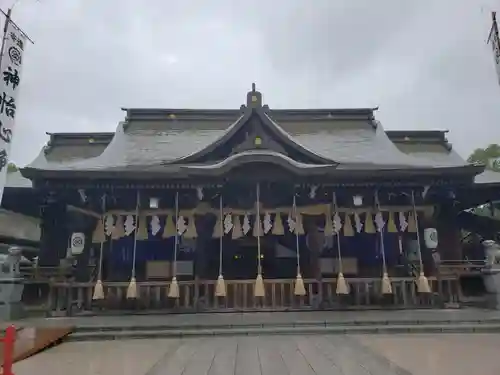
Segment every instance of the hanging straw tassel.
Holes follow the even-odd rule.
[[[336,285],[336,294],[341,295],[348,295],[349,293],[349,287],[345,278],[342,272],[339,272],[338,275]]]
[[[184,238],[189,239],[193,239],[197,238],[197,234],[195,222],[195,218],[194,214],[188,217],[188,225],[185,233],[183,234]]]
[[[335,217],[332,221],[333,225],[332,224],[333,231],[337,241],[338,261],[338,273],[336,287],[336,293],[339,295],[349,295],[349,286],[343,274],[343,270],[341,250],[340,233],[342,229],[341,222],[340,218],[338,214],[338,209],[336,195],[334,191],[332,194],[332,207],[335,213],[334,216]]]
[[[212,237],[215,238],[219,238],[223,237],[223,219],[221,214],[219,214],[218,213],[217,218],[213,231]]]
[[[387,272],[384,272],[383,274],[381,286],[381,290],[382,294],[387,295],[393,294],[392,286]]]
[[[296,197],[294,193],[293,200],[293,213],[295,220],[296,225],[295,229],[296,247],[297,269],[297,273],[294,290],[294,295],[298,296],[302,296],[306,295],[306,291],[303,279],[301,274],[300,261],[300,254],[299,241],[300,229],[296,226],[298,225],[302,226],[301,222],[300,215],[297,211],[296,201]]]
[[[407,231],[410,233],[417,233],[417,229],[416,216],[415,218],[416,212],[410,212],[408,216],[408,222]]]
[[[148,235],[147,220],[146,216],[139,216],[139,218],[137,230],[138,231],[137,235],[137,239],[140,240],[146,240],[148,239]]]
[[[215,296],[218,297],[226,297],[226,288],[224,279],[222,274],[223,260],[223,236],[221,236],[219,240],[219,275],[216,283]],[[222,219],[223,213],[223,207],[222,194],[221,192],[220,199],[219,215]],[[222,234],[223,232],[223,223],[221,219],[219,223],[220,227],[219,229]]]
[[[117,215],[117,217],[115,225],[112,232],[112,239],[114,240],[118,240],[121,238],[125,237],[124,223],[123,216],[121,215]]]
[[[242,228],[241,221],[240,217],[238,215],[234,215],[233,219],[232,238],[233,239],[238,239],[242,237],[243,237],[243,232]]]
[[[282,219],[280,213],[276,213],[273,225],[272,234],[274,235],[283,236],[284,234],[284,227]]]
[[[137,286],[136,279],[135,277],[132,277],[128,286],[126,296],[127,299],[136,299],[138,294],[138,290]]]
[[[389,278],[387,270],[387,266],[385,252],[384,236],[383,229],[384,223],[383,225],[383,220],[379,215],[380,221],[377,225],[378,229],[382,258],[382,266],[383,274],[381,282],[381,293],[384,295],[389,295],[393,293],[391,282]],[[381,214],[380,213],[380,206],[378,194],[378,191],[375,191],[375,206],[377,214]]]
[[[254,297],[264,297],[265,295],[265,291],[263,279],[261,272],[260,274],[259,272],[256,278],[254,289]]]
[[[102,240],[100,244],[100,249],[98,271],[98,275],[96,283],[94,289],[92,299],[95,300],[100,300],[104,299],[104,290],[102,282],[102,273],[103,255],[104,243],[106,240],[106,234],[104,230],[104,224],[105,218],[103,215],[100,221],[103,227],[103,235]],[[106,199],[105,194],[102,198],[102,212],[105,213],[106,205],[105,201]]]
[[[174,276],[171,281],[168,292],[168,298],[176,299],[179,298],[180,295],[178,282],[176,276]]]
[[[252,233],[254,237],[259,237],[263,235],[262,220],[261,222],[260,215],[256,215],[253,228],[253,233]]]
[[[389,233],[398,233],[394,217],[394,213],[391,211],[390,210],[388,214],[387,231]]]
[[[303,224],[303,218],[301,214],[299,212],[296,216],[295,225],[295,233],[298,235],[305,235],[305,232]]]
[[[100,300],[104,299],[104,291],[102,282],[100,277],[99,277],[94,287],[93,295],[92,299],[95,300]]]
[[[303,279],[301,274],[299,272],[296,277],[295,285],[294,290],[294,295],[299,296],[304,296],[306,295],[306,291]]]
[[[173,272],[173,276],[170,284],[167,296],[170,298],[176,299],[180,297],[179,287],[176,275],[177,273],[177,253],[179,242],[179,234],[177,230],[174,225],[174,234],[175,238],[174,247]],[[176,192],[175,199],[175,220],[177,224],[179,217],[179,194],[180,193]]]
[[[427,293],[431,293],[432,291],[428,280],[424,273],[425,272],[420,272],[417,282],[417,289],[418,293],[426,294]]]
[[[102,218],[99,218],[95,229],[93,233],[92,240],[93,243],[101,243],[105,241],[106,233],[105,235],[104,221],[104,217],[100,217]]]
[[[376,233],[375,227],[373,221],[373,217],[371,212],[366,212],[365,225],[364,224],[365,233],[369,233],[372,234]]]
[[[411,221],[413,221],[415,227],[415,231],[417,238],[418,251],[419,259],[420,272],[417,281],[417,292],[424,294],[431,293],[432,291],[430,287],[429,282],[424,273],[424,268],[422,256],[421,245],[420,234],[418,230],[418,218],[415,203],[414,190],[411,195],[412,199],[413,214],[412,216],[413,220],[409,220],[409,228],[410,230]]]
[[[168,215],[167,217],[166,215],[164,229],[162,233],[162,238],[167,239],[175,236],[177,232],[175,224],[173,215]]]
[[[134,232],[133,258],[132,270],[131,279],[129,285],[127,289],[126,298],[129,299],[136,299],[138,295],[138,290],[136,280],[136,257],[138,234],[138,230],[137,225]],[[137,191],[135,220],[137,224],[139,216],[140,197],[140,193],[141,192]]]
[[[354,236],[354,231],[350,217],[350,215],[351,214],[347,213],[345,215],[345,220],[343,230],[344,228],[344,236],[346,237],[350,237]]]
[[[260,234],[255,238],[257,238],[257,246],[258,266],[257,275],[254,288],[254,297],[265,297],[265,289],[262,275],[261,254],[261,247]],[[260,185],[261,184],[257,183],[256,188],[256,196],[257,200],[256,205],[256,213],[257,217],[260,217]]]
[[[216,285],[215,296],[218,297],[226,297],[226,287],[224,279],[222,274],[221,273],[218,277]]]

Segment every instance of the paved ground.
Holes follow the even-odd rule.
[[[14,323],[19,326],[45,326],[50,325],[87,327],[106,326],[156,326],[165,325],[178,327],[187,326],[240,325],[257,324],[272,325],[277,323],[288,324],[296,322],[327,322],[331,323],[360,322],[371,322],[384,324],[390,322],[419,321],[424,322],[437,321],[475,321],[500,320],[500,311],[476,309],[447,310],[410,310],[390,311],[386,310],[376,311],[325,311],[303,312],[274,312],[240,313],[173,314],[149,315],[132,315],[81,317],[70,318],[28,319]],[[4,326],[9,323],[3,323]]]
[[[97,375],[103,374],[146,375],[291,375],[338,375],[412,375],[461,375],[479,373],[483,375],[500,375],[500,335],[455,335],[435,335],[345,336],[341,335],[226,337],[199,339],[143,340],[71,343],[61,345],[15,365],[14,371],[16,375]]]

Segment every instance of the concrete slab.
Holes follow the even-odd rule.
[[[432,374],[447,375],[466,375],[479,373],[483,375],[495,375],[500,374],[500,357],[498,353],[500,346],[500,334],[443,334],[437,335],[419,334],[399,335],[355,336],[359,344],[376,353],[386,360],[404,368],[412,374],[417,375],[428,375]]]
[[[500,322],[500,311],[476,309],[470,309],[450,310],[446,309],[442,310],[362,311],[331,311],[297,312],[268,312],[246,313],[210,313],[188,314],[134,315],[101,316],[83,317],[57,318],[44,318],[28,319],[15,322],[3,323],[4,327],[12,323],[18,326],[73,326],[78,328],[93,327],[118,327],[123,328],[130,327],[169,326],[180,328],[187,326],[196,326],[201,327],[251,325],[271,326],[282,325],[316,323],[354,324],[358,323],[383,324],[418,322],[436,323],[443,322],[478,322],[495,321]]]
[[[229,374],[246,375],[314,375],[318,374],[331,375],[427,375],[431,374],[450,375],[463,375],[480,372],[485,375],[496,375],[500,373],[500,357],[497,352],[500,345],[500,335],[491,334],[449,335],[436,335],[347,336],[338,335],[222,337],[199,339],[145,340],[77,343],[65,344],[18,363],[14,368],[16,375],[56,375],[60,374],[83,375],[111,374],[140,375],[225,375]]]
[[[229,374],[244,375],[339,375],[410,375],[406,371],[364,350],[360,350],[355,341],[346,337],[334,336],[254,336],[252,337],[230,337],[199,340],[142,340],[92,343],[68,343],[18,363],[14,368],[15,375],[67,375],[129,374],[134,375],[225,375]]]

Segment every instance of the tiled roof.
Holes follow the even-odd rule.
[[[15,172],[11,172],[7,173],[7,178],[5,187],[8,188],[32,188],[32,181],[22,176],[21,172],[19,171],[13,171]]]
[[[52,170],[91,170],[131,168],[172,162],[198,152],[220,139],[235,125],[242,116],[241,112],[219,110],[208,116],[205,110],[198,114],[195,109],[186,113],[181,110],[151,110],[155,115],[148,116],[148,110],[128,110],[127,120],[119,125],[110,143],[106,146],[112,133],[100,133],[98,143],[94,134],[79,134],[68,141],[64,142],[66,135],[51,135],[55,140],[47,150],[43,150],[29,167],[37,169]],[[268,111],[268,116],[278,130],[292,141],[321,157],[336,163],[345,163],[377,165],[387,167],[453,167],[467,164],[453,152],[444,153],[434,153],[431,158],[427,150],[421,155],[416,149],[409,153],[397,142],[393,144],[380,124],[373,119],[373,112],[369,110],[327,110],[286,110]],[[166,113],[177,113],[174,119]],[[133,111],[141,111],[140,116]]]

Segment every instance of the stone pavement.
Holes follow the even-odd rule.
[[[146,375],[316,375],[434,375],[462,375],[476,373],[483,375],[500,375],[500,357],[497,352],[500,347],[500,335],[455,334],[451,335],[442,334],[435,336],[430,335],[350,336],[339,335],[222,337],[198,339],[131,340],[100,342],[77,342],[64,344],[17,363],[14,367],[15,375],[98,375],[103,374]]]
[[[438,310],[433,309],[425,310],[386,310],[354,311],[322,311],[300,312],[267,312],[245,313],[214,313],[180,314],[134,315],[99,316],[60,318],[39,318],[22,320],[14,323],[18,326],[75,326],[80,328],[91,327],[119,327],[123,328],[138,326],[168,326],[180,328],[184,326],[196,326],[201,327],[224,326],[259,325],[267,326],[286,325],[297,323],[323,323],[354,324],[358,323],[385,324],[425,322],[426,323],[453,322],[462,322],[467,321],[476,322],[495,321],[500,322],[500,311],[477,309],[469,309],[454,310],[450,309]],[[3,323],[4,327],[9,323]]]

